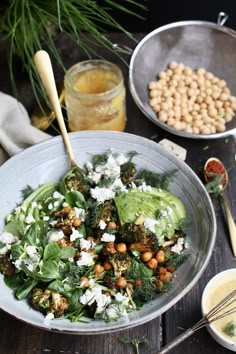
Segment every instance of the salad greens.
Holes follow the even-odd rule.
[[[174,175],[174,170],[167,175],[144,170],[138,171],[134,160],[137,153],[131,152],[125,155],[109,150],[104,154],[95,155],[85,166],[83,170],[72,167],[58,182],[46,183],[33,190],[28,185],[24,193],[25,199],[6,217],[4,230],[0,237],[0,271],[4,277],[5,284],[12,289],[15,297],[20,300],[26,299],[33,308],[41,312],[49,319],[64,317],[72,321],[83,321],[87,318],[98,318],[108,321],[116,320],[141,307],[148,301],[153,299],[170,287],[174,271],[186,258],[187,243],[181,226],[186,218],[186,210],[181,200],[166,189]]]

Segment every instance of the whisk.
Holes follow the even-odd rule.
[[[230,293],[224,298],[206,314],[204,315],[200,321],[199,321],[193,326],[185,331],[181,334],[175,338],[162,348],[161,349],[157,354],[164,354],[168,352],[189,337],[194,333],[200,329],[207,326],[212,323],[233,313],[236,312],[236,290],[234,290]],[[230,306],[235,303],[235,306],[234,306],[227,310]]]

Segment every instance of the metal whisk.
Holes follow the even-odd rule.
[[[162,348],[161,349],[157,354],[164,354],[168,352],[189,337],[194,333],[200,329],[210,324],[215,321],[227,316],[235,312],[236,312],[236,290],[234,290],[224,298],[206,314],[205,314],[203,318],[199,321],[192,327],[188,329],[181,334],[177,337],[175,338]],[[235,303],[235,306],[227,310],[228,307]]]

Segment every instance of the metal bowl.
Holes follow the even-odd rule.
[[[165,71],[168,64],[172,61],[181,62],[189,66],[193,69],[201,67],[212,73],[218,77],[225,80],[233,95],[236,96],[236,32],[222,25],[226,17],[221,21],[219,20],[218,24],[209,22],[199,21],[184,21],[172,23],[156,29],[144,37],[139,43],[135,49],[131,57],[129,73],[129,79],[130,91],[137,105],[144,114],[155,124],[173,134],[188,138],[201,139],[210,139],[226,137],[236,134],[236,118],[226,125],[226,131],[218,133],[205,135],[197,134],[193,134],[177,130],[158,120],[156,114],[149,104],[149,98],[148,85],[150,81],[156,80],[157,74],[161,71]]]
[[[91,154],[103,153],[110,148],[122,153],[135,150],[138,154],[133,159],[139,168],[145,168],[162,173],[168,171],[177,170],[176,176],[170,186],[170,190],[181,198],[186,207],[189,221],[185,230],[188,240],[188,259],[177,271],[171,289],[154,300],[146,304],[142,309],[135,311],[115,322],[106,323],[100,320],[91,320],[87,322],[71,322],[65,319],[57,319],[50,321],[46,321],[41,313],[31,308],[26,301],[19,301],[15,299],[10,289],[4,284],[3,278],[0,274],[0,291],[1,295],[0,308],[17,318],[40,328],[72,334],[94,334],[117,331],[142,324],[160,315],[167,310],[183,297],[197,282],[207,265],[213,249],[216,235],[216,220],[211,200],[202,183],[188,165],[171,153],[165,150],[158,144],[150,140],[137,136],[125,133],[97,131],[83,131],[85,132],[70,133],[70,139],[79,164],[83,166],[85,162],[91,159]],[[3,230],[5,216],[14,209],[17,203],[22,201],[22,190],[28,185],[34,188],[46,182],[56,181],[69,169],[70,165],[64,147],[62,138],[58,136],[29,148],[11,158],[0,168],[1,194],[0,217],[0,234]]]

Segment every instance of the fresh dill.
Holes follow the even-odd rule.
[[[232,337],[236,335],[236,326],[234,322],[232,321],[231,321],[227,323],[223,329],[223,331],[227,336]]]
[[[168,190],[169,185],[173,179],[174,176],[176,172],[175,170],[171,171],[170,172],[165,174],[157,173],[143,169],[141,169],[137,176],[135,183],[138,184],[142,184],[144,181],[147,185],[151,185],[152,187],[159,188],[163,189]]]
[[[209,194],[213,194],[214,196],[219,197],[222,192],[222,184],[224,176],[224,174],[220,174],[216,173],[218,174],[214,174],[212,181],[209,182],[205,184],[206,189]]]
[[[118,338],[121,343],[126,344],[131,344],[133,347],[135,351],[135,354],[140,354],[139,347],[142,345],[148,345],[149,343],[148,337],[144,336],[140,338],[132,338],[124,336],[125,337],[122,337]]]
[[[22,198],[25,199],[32,193],[33,193],[34,190],[31,186],[27,185],[26,187],[21,190]]]

